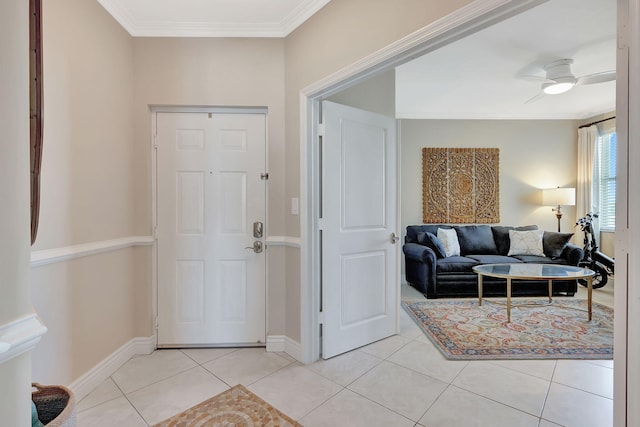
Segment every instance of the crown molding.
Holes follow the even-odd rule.
[[[280,24],[283,33],[283,37],[285,37],[292,32],[298,27],[322,8],[332,0],[312,0],[303,3],[286,16]]]
[[[304,1],[283,18],[280,22],[256,22],[252,23],[242,22],[200,22],[178,21],[149,21],[140,16],[136,16],[127,5],[127,1],[119,0],[97,0],[132,37],[209,37],[268,38],[284,38],[329,2],[331,0],[310,0]]]

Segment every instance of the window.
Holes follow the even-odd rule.
[[[615,225],[616,180],[616,133],[614,129],[609,131],[599,132],[596,142],[596,151],[593,183],[595,184],[593,198],[596,211],[599,215],[600,230],[605,231],[615,231]]]

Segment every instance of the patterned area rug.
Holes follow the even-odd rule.
[[[591,322],[587,321],[586,300],[556,300],[550,305],[540,305],[540,301],[518,300],[514,304],[539,304],[512,308],[511,315],[512,323],[507,322],[506,306],[485,300],[480,307],[477,300],[446,300],[411,302],[402,302],[404,308],[447,359],[460,360],[525,359],[613,359],[613,309],[593,303],[593,318]]]
[[[241,385],[236,385],[230,389],[181,413],[154,426],[155,427],[290,427],[302,427],[302,426],[264,401]]]

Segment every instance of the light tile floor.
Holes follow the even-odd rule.
[[[284,353],[267,353],[262,349],[205,349],[159,350],[150,355],[133,358],[82,400],[77,405],[78,427],[92,426],[145,427],[163,420],[240,383],[305,426],[396,426],[453,427],[457,426],[526,427],[580,426],[608,427],[612,425],[613,403],[613,361],[546,360],[542,361],[447,361],[404,312],[400,309],[401,329],[400,334],[328,360],[304,366]],[[593,292],[594,300],[610,307],[613,303],[612,285]],[[403,285],[403,299],[423,298],[410,287]],[[585,298],[586,292],[580,288],[577,298]]]

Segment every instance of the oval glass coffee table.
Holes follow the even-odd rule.
[[[592,279],[595,272],[589,269],[579,267],[555,264],[545,264],[518,263],[514,264],[486,264],[473,267],[473,271],[478,274],[478,291],[479,305],[482,305],[482,284],[483,276],[502,278],[506,278],[507,316],[510,323],[512,280],[548,280],[549,303],[552,303],[552,284],[554,280],[586,279],[588,292],[587,302],[588,320],[591,321],[592,317]]]

